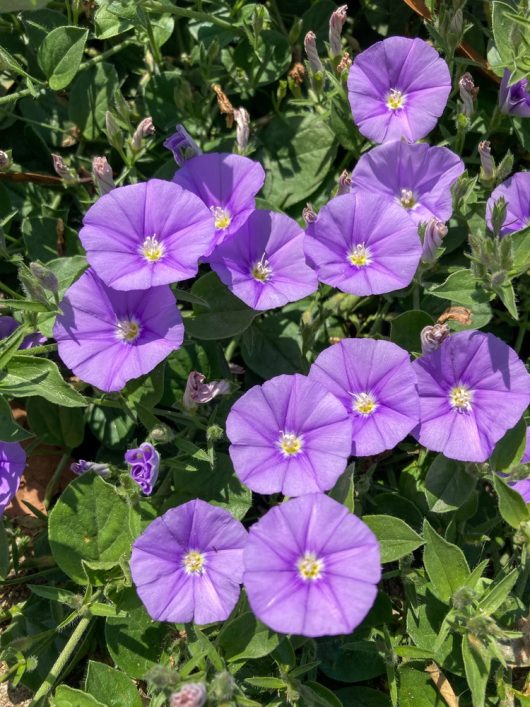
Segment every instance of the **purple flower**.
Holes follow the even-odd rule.
[[[138,593],[151,618],[160,621],[183,623],[193,621],[199,625],[225,620],[230,614],[238,600],[243,570],[243,550],[247,540],[247,533],[242,524],[233,518],[227,510],[216,507],[197,499],[171,509],[153,521],[134,543],[130,564],[132,577]]]
[[[528,81],[526,78],[516,82],[510,86],[509,85],[511,74],[509,70],[505,68],[499,91],[499,104],[501,111],[506,114],[522,117],[530,117],[530,93],[528,90]]]
[[[110,470],[107,464],[103,464],[84,460],[85,459],[79,459],[78,462],[72,463],[70,469],[74,474],[79,475],[89,472],[105,477],[110,475]]]
[[[224,395],[230,393],[230,385],[228,381],[224,380],[205,383],[205,376],[198,371],[192,371],[188,377],[185,390],[183,397],[183,405],[187,410],[191,410],[195,408],[200,404],[204,404],[209,402],[219,395]]]
[[[255,196],[263,186],[265,175],[262,165],[238,154],[211,153],[197,156],[183,165],[174,176],[173,181],[198,196],[210,211],[210,216],[215,226],[215,245],[221,244],[241,228],[255,208]]]
[[[126,292],[120,292],[107,287],[90,268],[68,289],[60,306],[63,313],[58,316],[54,328],[54,337],[58,343],[58,353],[64,364],[83,380],[106,392],[118,391],[130,380],[146,374],[182,344],[184,332],[181,316],[170,288],[166,286]]]
[[[419,263],[422,248],[416,227],[398,205],[388,202],[382,207],[381,200],[378,196],[359,191],[351,195],[345,195],[334,198],[320,210],[317,220],[306,230],[305,251],[309,262],[316,267],[319,280],[346,292],[361,296],[389,292],[403,288],[411,282]]]
[[[492,217],[493,209],[496,201],[503,196],[507,205],[506,218],[500,232],[501,237],[513,232],[518,231],[530,225],[530,172],[518,172],[497,187],[492,193],[487,202],[486,212],[486,216],[488,227],[493,231]]]
[[[341,504],[322,494],[309,494],[274,507],[250,528],[248,541],[244,554],[245,570],[243,580],[252,610],[261,621],[275,631],[313,637],[326,635],[349,634],[360,624],[374,603],[381,574],[379,545],[372,531]]]
[[[176,132],[164,141],[163,145],[172,152],[175,160],[178,166],[182,166],[186,161],[202,153],[201,150],[194,141],[183,126],[179,124],[176,127]]]
[[[530,503],[530,478],[515,481],[509,484],[514,490],[518,492],[526,503]]]
[[[418,441],[430,450],[441,452],[447,457],[464,461],[482,462],[487,460],[501,437],[518,422],[530,402],[530,378],[522,362],[513,349],[492,334],[476,331],[464,331],[453,334],[443,342],[438,349],[417,359],[412,364],[416,373],[420,398],[420,425],[412,432]]]
[[[309,372],[310,379],[319,382],[341,401],[349,414],[353,424],[353,435],[352,454],[356,456],[369,456],[391,449],[407,435],[416,426],[419,419],[419,402],[415,376],[408,353],[390,341],[366,339],[345,339],[323,351],[317,358]]]
[[[124,456],[125,461],[130,465],[130,476],[139,486],[145,495],[151,495],[158,477],[160,462],[160,456],[152,444],[148,443],[142,443],[139,448],[127,450]]]
[[[100,197],[85,215],[79,236],[87,253],[87,259],[101,279],[110,287],[120,290],[140,290],[193,277],[197,272],[199,259],[212,247],[214,236],[211,215],[198,198],[173,183],[156,179],[145,182],[117,188]]]
[[[381,199],[397,204],[405,210],[416,224],[429,221],[433,217],[443,222],[448,221],[452,213],[452,200],[451,187],[465,169],[461,159],[447,148],[441,147],[431,147],[424,143],[411,145],[398,141],[375,147],[360,158],[352,173],[352,191],[361,190],[368,191]]]
[[[446,105],[451,88],[451,76],[447,65],[434,48],[419,38],[391,37],[374,44],[357,56],[350,70],[348,78],[348,93],[354,121],[363,135],[378,143],[404,138],[412,142],[425,136],[434,128]]]
[[[351,449],[352,427],[347,413],[339,401],[321,385],[299,374],[278,376],[259,386],[254,386],[233,405],[226,424],[227,435],[231,442],[229,451],[236,474],[245,485],[257,492],[267,494],[280,492],[290,497],[331,489],[344,469]]]
[[[204,683],[190,683],[185,685],[177,692],[172,694],[170,698],[170,703],[169,707],[203,707],[207,698],[207,692]]]
[[[256,209],[234,236],[217,248],[209,261],[212,268],[235,295],[255,310],[267,310],[301,299],[313,293],[317,288],[318,283],[315,272],[307,265],[303,250],[304,233],[295,221],[283,214]]]
[[[527,427],[526,434],[526,444],[524,453],[522,458],[521,461],[522,464],[530,463],[530,427]]]
[[[20,443],[9,443],[0,441],[0,520],[6,508],[9,504],[19,488],[20,480],[26,464],[26,454]]]
[[[13,317],[7,316],[0,316],[0,340],[11,335],[20,325]],[[21,349],[28,349],[45,344],[48,339],[39,332],[36,332],[26,335],[19,347]]]

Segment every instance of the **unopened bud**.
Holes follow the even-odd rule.
[[[156,427],[153,428],[150,433],[150,437],[152,441],[161,444],[166,444],[174,440],[176,436],[175,432],[167,425],[165,423],[159,422]]]
[[[236,684],[234,679],[228,671],[223,671],[215,676],[211,683],[211,688],[212,696],[217,703],[228,702],[232,698]]]
[[[495,163],[491,153],[491,146],[489,141],[484,140],[479,143],[478,147],[481,163],[481,172],[480,176],[483,181],[492,181],[495,175]]]
[[[94,183],[101,195],[108,193],[115,188],[115,185],[113,177],[113,171],[105,156],[98,156],[92,159],[92,175]]]
[[[308,225],[312,223],[315,223],[318,217],[317,213],[314,209],[311,203],[307,203],[306,207],[302,210],[302,216],[306,224]]]
[[[105,116],[105,123],[107,136],[111,145],[119,150],[123,145],[123,137],[120,129],[114,117],[110,111],[106,111]]]
[[[239,154],[244,154],[246,150],[248,143],[250,131],[249,123],[250,121],[250,117],[248,111],[243,107],[234,109],[234,117],[236,124],[236,143]]]
[[[224,380],[205,383],[205,376],[198,371],[193,371],[189,374],[183,398],[183,406],[188,410],[193,410],[200,404],[204,404],[209,402],[219,395],[224,395],[230,393],[230,384]]]
[[[146,117],[139,123],[133,135],[131,144],[133,149],[136,151],[140,150],[142,146],[142,142],[145,138],[154,134],[155,132],[155,128],[151,117]]]
[[[441,221],[433,217],[428,221],[423,238],[423,249],[421,258],[424,263],[431,263],[435,261],[438,247],[441,245],[443,238],[447,235],[448,229],[446,225]]]
[[[207,696],[206,686],[202,683],[190,683],[185,685],[177,692],[172,694],[170,698],[170,707],[201,707],[205,704]]]
[[[352,180],[350,173],[346,170],[344,170],[339,177],[338,183],[337,196],[339,196],[350,193]]]
[[[313,73],[323,72],[324,68],[320,59],[316,45],[316,35],[311,31],[306,34],[304,41],[304,46],[309,63],[310,68]]]
[[[49,306],[48,298],[44,289],[38,280],[37,281],[30,270],[24,266],[19,269],[18,275],[21,286],[24,292],[29,299],[40,302]]]
[[[59,288],[58,280],[55,274],[46,266],[38,262],[31,262],[29,265],[30,270],[38,282],[46,289],[54,294],[58,294]]]
[[[420,334],[422,354],[425,355],[431,353],[439,348],[441,344],[449,335],[450,331],[446,324],[440,324],[438,323],[431,326],[427,326],[423,328]]]
[[[467,118],[471,117],[474,111],[474,100],[478,92],[478,87],[475,87],[472,75],[468,71],[462,75],[462,76],[459,82],[460,97],[463,104],[463,113]]]
[[[493,232],[495,236],[499,235],[506,219],[507,213],[507,203],[504,197],[502,196],[495,201],[491,214],[491,219]]]
[[[11,150],[6,151],[0,150],[0,172],[8,171],[12,165]]]
[[[329,36],[330,50],[332,58],[339,56],[342,52],[341,36],[343,27],[347,17],[347,12],[348,6],[344,5],[338,8],[331,14],[329,22]]]
[[[125,123],[130,124],[130,110],[128,105],[119,88],[114,92],[113,99],[113,103],[117,114]]]
[[[62,179],[65,184],[72,184],[76,182],[77,178],[73,171],[66,165],[63,159],[60,155],[56,154],[52,154],[53,161],[53,165],[54,169],[58,176]]]
[[[264,27],[266,16],[266,10],[264,6],[260,4],[256,4],[253,11],[252,20],[252,25],[253,31],[256,36],[260,34]]]
[[[349,71],[352,64],[352,60],[348,52],[345,52],[342,57],[337,67],[337,72],[340,76],[344,71]]]
[[[507,275],[504,271],[498,271],[491,274],[490,280],[492,288],[497,288],[501,287],[506,283]]]
[[[78,475],[82,475],[88,472],[96,474],[100,476],[105,477],[110,475],[110,469],[108,465],[84,460],[80,459],[79,461],[71,464],[70,469],[74,474]]]
[[[183,126],[179,124],[176,127],[176,132],[164,141],[163,145],[169,150],[171,151],[178,166],[182,166],[186,161],[202,153],[201,150],[194,141]]]

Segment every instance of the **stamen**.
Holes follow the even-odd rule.
[[[362,243],[363,244],[358,244],[348,253],[347,258],[350,264],[358,268],[361,268],[371,264],[372,261],[370,249]]]
[[[387,97],[386,102],[386,106],[391,110],[396,110],[401,109],[405,105],[406,101],[406,96],[400,91],[396,89],[391,89]]]
[[[412,190],[405,189],[401,189],[401,195],[399,199],[399,203],[406,209],[411,209],[415,206],[417,202],[414,194]]]
[[[320,579],[322,575],[322,571],[324,567],[324,561],[316,557],[315,553],[311,552],[306,552],[297,562],[298,573],[301,578],[306,581],[314,581]]]
[[[469,412],[472,410],[473,391],[463,384],[460,384],[452,388],[449,395],[449,400],[451,407],[460,413]]]
[[[368,416],[374,413],[378,406],[375,396],[371,393],[366,392],[362,392],[357,394],[353,394],[354,401],[352,405],[353,410],[364,416]]]
[[[303,446],[303,438],[292,433],[287,433],[281,432],[278,440],[276,444],[284,457],[288,457],[295,456],[301,453]]]
[[[183,556],[182,562],[184,569],[187,574],[198,574],[202,575],[204,571],[205,558],[203,554],[197,551],[190,551]]]
[[[154,234],[146,238],[140,248],[140,253],[147,261],[156,262],[162,258],[165,252],[165,248],[163,244],[157,240],[156,234]]]
[[[131,343],[135,341],[140,334],[141,330],[139,323],[136,320],[133,319],[129,320],[122,320],[117,323],[116,328],[116,336],[119,340]]]
[[[227,209],[217,206],[211,206],[210,209],[214,217],[214,224],[216,229],[223,230],[227,229],[231,223],[231,217]]]
[[[269,263],[264,254],[263,254],[260,260],[252,266],[251,273],[252,277],[258,281],[263,283],[269,281],[272,275],[272,269]]]

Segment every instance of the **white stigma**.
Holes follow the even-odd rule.
[[[197,551],[188,551],[182,559],[182,563],[184,567],[185,573],[191,575],[196,574],[201,575],[205,572],[204,566],[205,562],[205,558],[203,554]]]
[[[216,229],[223,230],[227,229],[231,223],[231,217],[227,209],[217,206],[211,206],[210,209],[214,217],[214,224]]]
[[[315,581],[321,578],[324,565],[324,561],[316,556],[314,552],[305,552],[303,556],[297,561],[297,566],[299,577],[305,581]]]
[[[353,400],[352,407],[353,411],[358,413],[364,416],[368,416],[374,413],[378,406],[375,396],[371,393],[366,392],[362,392],[357,394],[353,394]]]
[[[148,262],[155,262],[159,260],[164,256],[165,250],[163,243],[159,242],[155,234],[146,238],[140,248],[140,253]]]
[[[272,273],[272,269],[269,263],[264,254],[263,254],[260,260],[254,264],[251,270],[251,274],[254,279],[262,283],[266,282],[271,279]]]
[[[296,456],[301,453],[303,446],[303,438],[292,433],[281,432],[279,438],[276,443],[276,445],[280,450],[283,456],[287,458],[289,457]]]
[[[472,410],[473,391],[463,384],[461,384],[452,388],[449,394],[449,400],[451,407],[460,413],[469,412]]]
[[[398,200],[401,205],[404,208],[408,210],[413,208],[416,206],[417,202],[416,198],[412,190],[406,189],[401,189],[401,195]]]
[[[130,343],[134,342],[140,334],[141,328],[137,321],[133,319],[119,321],[116,326],[116,330],[115,334],[118,339],[125,342]]]
[[[386,105],[389,109],[393,111],[401,109],[405,105],[406,101],[406,96],[400,91],[395,89],[391,89],[386,99]]]
[[[361,268],[371,264],[372,261],[370,249],[363,243],[361,244],[357,244],[347,255],[347,259],[351,264],[357,268]]]

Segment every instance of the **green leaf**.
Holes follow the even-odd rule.
[[[67,255],[75,255],[80,253],[80,243],[76,231],[65,225],[57,217],[45,216],[31,216],[23,219],[21,229],[23,236],[28,258],[34,260],[39,260],[46,263],[57,258],[58,227],[61,229],[64,241],[64,245]],[[42,309],[34,311],[46,311]]]
[[[118,35],[132,28],[134,24],[128,20],[123,18],[120,18],[115,14],[111,12],[103,5],[96,10],[94,17],[95,33],[97,38],[101,40],[110,38]]]
[[[263,30],[259,35],[256,46],[256,52],[246,39],[238,43],[234,50],[225,50],[222,55],[224,65],[229,73],[244,71],[252,88],[263,85],[269,84],[279,79],[288,70],[291,60],[291,53],[288,40],[284,35],[274,30]]]
[[[141,377],[128,383],[122,392],[127,401],[128,405],[133,408],[141,406],[150,410],[159,403],[164,391],[164,383],[165,363],[160,363],[150,374]]]
[[[282,637],[259,622],[252,612],[247,612],[224,624],[217,640],[219,647],[228,662],[240,662],[245,660],[261,658],[270,654],[279,644]]]
[[[1,299],[0,304],[1,308],[8,308],[12,310],[35,312],[49,312],[50,307],[43,303],[34,301],[14,299]]]
[[[83,692],[83,691],[64,685],[59,685],[51,702],[52,707],[107,707],[107,703],[99,701],[92,696]]]
[[[85,684],[86,691],[109,707],[142,707],[142,702],[135,685],[132,680],[122,672],[105,664],[89,660]]]
[[[0,373],[0,394],[21,397],[41,396],[50,402],[67,407],[81,407],[86,405],[85,398],[64,381],[56,364],[50,360],[28,355],[15,355],[9,362],[6,371]]]
[[[275,117],[260,134],[263,148],[258,155],[266,170],[267,176],[263,191],[264,198],[277,208],[284,210],[307,198],[322,184],[328,173],[336,156],[337,146],[333,132],[327,122],[312,114],[303,115],[295,114]]]
[[[339,698],[328,688],[314,681],[308,681],[300,688],[302,696],[304,697],[307,704],[309,704],[321,707],[343,707],[343,704]]]
[[[88,34],[88,30],[71,26],[55,28],[45,37],[38,50],[38,62],[52,89],[58,91],[63,89],[71,83],[77,72],[81,63]]]
[[[468,499],[476,487],[476,478],[471,474],[467,472],[464,464],[454,460],[448,459],[439,453],[429,468],[425,480],[426,497],[430,510],[436,513],[446,513],[460,508]]]
[[[45,7],[48,4],[49,0],[2,0],[0,7],[0,14],[9,12],[30,11]]]
[[[456,591],[466,584],[469,577],[470,571],[465,556],[461,549],[441,537],[431,526],[425,519],[423,533],[425,541],[424,556],[424,564],[432,585],[432,591],[441,601],[448,603]]]
[[[389,696],[372,688],[359,686],[360,687],[349,687],[337,689],[335,694],[339,697],[344,707],[391,707],[391,701]]]
[[[527,426],[523,417],[512,429],[508,430],[498,443],[497,443],[491,456],[489,462],[491,469],[495,471],[507,471],[520,462],[524,453],[526,445]]]
[[[198,279],[192,287],[191,292],[207,302],[207,306],[193,304],[193,316],[185,319],[186,333],[195,338],[209,340],[230,338],[241,333],[250,326],[257,313],[232,294],[220,280],[214,272],[210,272]]]
[[[333,680],[349,683],[359,682],[371,679],[385,673],[385,664],[373,640],[354,640],[350,637],[333,638],[320,639],[317,644],[317,658],[322,661],[318,670]]]
[[[499,505],[499,510],[502,517],[509,525],[516,529],[529,520],[530,516],[528,507],[521,495],[516,491],[508,486],[500,477],[495,474],[493,476],[493,484],[498,497]]]
[[[428,314],[420,310],[411,310],[400,315],[393,319],[391,323],[390,339],[394,343],[406,350],[412,353],[417,353],[421,352],[421,345],[420,334],[422,329],[433,324],[433,318]]]
[[[59,587],[40,585],[36,585],[28,584],[27,587],[32,593],[46,599],[64,604],[71,607],[78,607],[80,597],[73,592]]]
[[[503,66],[508,67],[512,65],[522,38],[522,32],[520,27],[510,17],[514,8],[513,4],[499,0],[493,0],[492,7],[492,27],[496,48],[503,62]]]
[[[513,285],[510,283],[502,285],[501,287],[494,289],[499,297],[512,317],[517,321],[519,317],[515,297],[515,293]]]
[[[449,275],[445,282],[428,290],[427,293],[436,297],[451,301],[464,306],[472,307],[478,303],[482,304],[488,302],[490,298],[479,286],[471,271],[467,269],[463,269]]]
[[[98,405],[94,405],[89,413],[88,422],[90,429],[99,442],[108,448],[120,450],[131,440],[135,429],[135,421],[131,415],[120,409],[107,407]]]
[[[259,318],[244,332],[241,344],[241,354],[245,365],[266,380],[281,374],[291,374],[303,371],[305,366],[305,362],[302,356],[300,345],[301,339],[300,326],[284,314],[272,314],[265,318]]]
[[[9,405],[6,399],[0,396],[0,441],[9,442],[19,442],[32,436],[32,435],[21,427],[14,419]]]
[[[429,674],[422,670],[418,670],[406,663],[399,666],[399,682],[398,701],[399,707],[445,707],[445,703],[439,695]]]
[[[381,556],[381,562],[384,563],[395,561],[412,552],[423,544],[422,538],[401,519],[394,517],[379,515],[365,515],[362,519],[375,534],[380,544]]]
[[[0,341],[0,371],[5,369],[10,361],[18,350],[23,340],[26,333],[26,326],[18,326],[11,334]]]
[[[355,462],[351,462],[338,479],[334,486],[329,492],[329,496],[345,506],[350,512],[355,513],[355,499],[354,495],[355,483],[354,478]]]
[[[79,127],[84,137],[88,140],[96,140],[101,134],[105,127],[105,113],[113,107],[114,103],[113,96],[119,85],[118,75],[114,66],[104,61],[81,71],[71,86],[70,97],[68,109],[70,120]]]
[[[114,488],[99,477],[92,474],[87,474],[72,481],[61,496],[50,514],[48,526],[50,547],[57,563],[66,574],[79,584],[87,584],[87,578],[81,561],[119,561],[122,556],[130,552],[132,539],[129,533],[127,504]]]
[[[85,421],[84,410],[77,408],[72,409],[50,403],[42,398],[37,397],[29,399],[26,407],[28,416],[29,428],[45,443],[73,449],[79,446],[83,442]]]
[[[272,677],[257,677],[255,678],[245,678],[245,682],[255,687],[272,690],[285,689],[287,688],[287,683],[283,680],[278,678]]]
[[[512,246],[512,270],[509,274],[513,277],[523,274],[530,268],[530,226],[520,231],[512,234],[508,234],[505,238],[509,238]]]
[[[491,658],[486,652],[478,647],[478,639],[472,638],[468,635],[463,638],[462,645],[462,655],[464,663],[466,679],[470,687],[473,701],[473,707],[484,707],[486,688],[491,666]]]
[[[519,570],[515,568],[510,571],[504,571],[503,576],[497,577],[486,593],[482,597],[479,602],[480,609],[487,614],[491,615],[504,603],[520,575]]]

